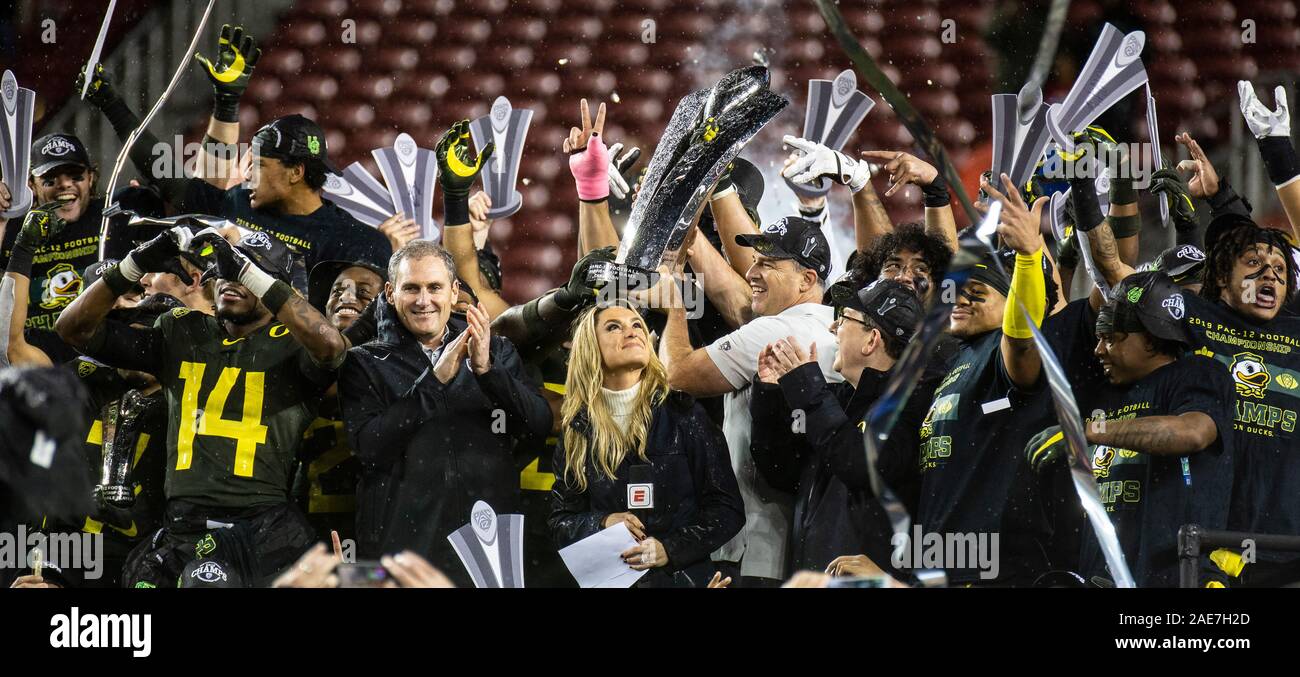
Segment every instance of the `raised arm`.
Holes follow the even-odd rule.
[[[26,342],[24,333],[30,297],[30,278],[34,252],[67,225],[56,213],[62,203],[55,202],[37,208],[28,213],[15,239],[4,280],[0,287],[0,309],[7,302],[12,302],[12,307],[8,320],[6,357],[12,366],[51,366],[52,362],[46,353]]]
[[[706,296],[709,301],[719,312],[729,327],[738,328],[752,317],[751,304],[751,290],[743,275],[738,275],[706,238],[697,237],[688,252],[690,266]]]
[[[1279,84],[1274,91],[1275,110],[1270,110],[1259,101],[1250,83],[1243,80],[1238,83],[1241,110],[1247,125],[1256,138],[1267,171],[1286,213],[1291,227],[1289,233],[1292,243],[1296,242],[1300,231],[1297,226],[1300,222],[1300,179],[1300,162],[1290,139],[1290,123],[1289,110],[1284,87]]]
[[[609,186],[609,152],[602,137],[606,113],[606,104],[600,104],[593,124],[586,98],[581,99],[580,106],[582,128],[573,127],[563,145],[564,152],[569,155],[569,166],[576,183],[580,201],[578,213],[578,257],[583,256],[595,249],[619,245],[619,240],[611,218],[608,204]]]
[[[1032,209],[1026,207],[1010,177],[1002,174],[1004,194],[985,181],[981,186],[988,195],[1002,203],[1001,222],[998,226],[998,232],[1006,245],[1016,252],[1015,266],[1011,276],[1011,284],[1004,309],[1001,355],[1005,369],[1014,384],[1022,388],[1030,388],[1037,382],[1041,371],[1041,360],[1033,340],[1031,326],[1040,327],[1048,311],[1046,293],[1046,280],[1043,268],[1044,244],[1039,226],[1042,213],[1048,202],[1047,197],[1037,200]]]
[[[951,200],[946,181],[935,167],[909,153],[898,151],[864,151],[861,155],[865,158],[882,164],[890,179],[890,186],[883,196],[889,197],[897,193],[905,184],[914,184],[922,189],[925,208],[925,229],[930,236],[942,238],[951,249],[956,250],[957,242],[955,219],[950,204]]]
[[[759,229],[746,211],[731,177],[732,168],[730,165],[716,186],[710,198],[709,205],[727,262],[734,272],[743,277],[752,265],[754,260],[753,249],[741,246],[734,241],[737,235],[757,233]]]
[[[219,38],[215,63],[200,54],[194,55],[195,63],[213,86],[213,109],[203,142],[205,155],[196,172],[195,176],[218,188],[229,188],[240,180],[238,149],[239,133],[239,101],[247,87],[256,64],[262,53],[252,36],[244,33],[243,26],[223,25]]]
[[[288,328],[295,341],[302,345],[315,363],[336,369],[343,361],[348,345],[346,339],[329,321],[286,282],[277,279],[262,269],[214,230],[196,235],[189,247],[195,251],[211,247],[216,269],[215,274],[218,279],[237,281],[260,299],[270,312]]]

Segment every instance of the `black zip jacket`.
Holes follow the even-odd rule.
[[[906,578],[890,565],[892,526],[871,487],[864,446],[862,420],[884,390],[891,374],[870,369],[864,370],[856,389],[848,382],[828,384],[814,362],[787,372],[776,386],[755,381],[751,405],[753,425],[751,452],[757,469],[771,485],[792,491],[796,497],[790,561],[793,569],[824,570],[835,557],[864,554],[887,571]],[[878,456],[878,468],[884,481],[914,515],[919,485],[915,470],[918,431],[932,396],[935,381],[923,378],[909,400]]]
[[[665,400],[654,407],[648,431],[645,462],[634,454],[620,464],[612,481],[589,462],[586,472],[587,490],[581,493],[568,473],[562,435],[554,456],[555,482],[552,489],[553,506],[549,522],[557,545],[561,548],[599,532],[607,515],[630,511],[640,519],[648,536],[659,539],[669,557],[667,566],[653,569],[638,582],[638,587],[676,586],[704,587],[715,572],[709,554],[738,534],[745,521],[743,504],[723,434],[709,418],[702,406],[685,393],[671,392]],[[648,476],[653,484],[654,508],[628,510],[627,486],[633,465],[649,464]],[[571,422],[571,427],[590,439],[590,423],[584,411]]]
[[[461,587],[473,584],[446,537],[469,521],[473,503],[483,499],[499,514],[514,513],[518,507],[519,479],[511,453],[517,438],[548,433],[552,423],[551,411],[535,386],[525,381],[521,361],[507,338],[491,337],[491,369],[479,377],[464,363],[450,382],[442,385],[433,374],[433,365],[411,333],[400,323],[392,306],[377,298],[378,339],[350,350],[339,376],[339,391],[348,438],[363,467],[357,490],[358,553],[366,559],[407,549],[423,555]],[[467,328],[464,319],[453,315],[448,324],[447,344]]]

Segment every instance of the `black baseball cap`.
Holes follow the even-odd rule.
[[[325,134],[317,123],[299,114],[293,114],[276,119],[259,129],[253,136],[252,149],[255,154],[282,160],[296,161],[317,160],[321,162],[329,173],[340,174],[338,170],[328,159]]]
[[[831,253],[829,245],[817,222],[799,217],[784,217],[779,220],[764,227],[761,233],[736,235],[735,240],[738,245],[753,248],[762,255],[774,258],[794,260],[801,265],[816,271],[820,279],[825,280],[830,272]]]
[[[974,267],[969,280],[981,282],[996,290],[1004,296],[1009,296],[1012,275],[1016,264],[1016,252],[1009,249],[1003,249],[993,253],[985,253]],[[1049,256],[1044,255],[1040,258],[1044,279],[1045,307],[1049,312],[1057,303],[1060,289],[1054,280],[1054,269]]]
[[[1175,284],[1181,284],[1191,281],[1196,281],[1205,265],[1205,253],[1197,246],[1190,244],[1186,244],[1168,248],[1152,261],[1138,270],[1162,271],[1171,278]]]
[[[844,299],[840,307],[858,311],[880,328],[882,332],[897,339],[903,343],[909,342],[913,336],[923,315],[923,311],[919,299],[911,289],[902,283],[894,280],[876,280]]]
[[[237,570],[221,560],[208,558],[191,560],[185,567],[181,575],[178,588],[243,588],[242,578]]]
[[[233,247],[248,257],[259,268],[276,279],[291,284],[290,272],[292,265],[291,256],[287,246],[274,236],[262,231],[247,231]],[[216,277],[216,263],[214,261],[205,267],[205,271],[201,279],[205,282]],[[197,253],[201,259],[211,255],[210,247],[205,247]]]
[[[76,166],[89,169],[92,165],[86,147],[76,136],[69,134],[55,133],[40,137],[33,144],[31,154],[31,174],[38,178],[60,166]]]
[[[1131,274],[1112,290],[1111,294],[1098,313],[1096,328],[1098,334],[1141,332],[1189,346],[1194,344],[1184,321],[1185,313],[1184,291],[1161,271],[1147,271]]]
[[[333,285],[339,275],[348,268],[359,267],[372,271],[379,276],[382,281],[387,281],[387,271],[380,268],[371,263],[363,261],[347,261],[331,260],[320,262],[313,267],[308,276],[308,300],[311,305],[323,314]]]

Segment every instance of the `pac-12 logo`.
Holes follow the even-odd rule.
[[[1234,361],[1230,366],[1230,372],[1233,378],[1236,391],[1239,395],[1257,398],[1263,398],[1271,377],[1260,355],[1248,352],[1234,354]]]

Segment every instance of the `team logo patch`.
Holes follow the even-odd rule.
[[[187,308],[176,308],[172,309],[171,313],[173,317],[178,319],[183,317],[191,312],[191,309]]]
[[[766,234],[772,234],[782,236],[787,235],[787,227],[784,219],[776,222],[765,227],[763,232]]]
[[[1139,287],[1134,287],[1127,292],[1126,297],[1130,303],[1137,303],[1143,295],[1143,288]]]
[[[307,138],[308,151],[313,155],[319,155],[321,147],[320,141],[318,137],[310,134]]]
[[[209,555],[215,551],[216,547],[215,538],[209,533],[203,536],[195,545],[195,553],[198,558],[202,558]]]
[[[41,154],[59,157],[75,151],[74,145],[64,137],[60,136],[54,136],[41,150]]]
[[[134,588],[139,589],[152,589],[158,587],[153,584],[146,581],[138,581],[134,586]]]
[[[191,572],[190,577],[205,583],[211,584],[219,582],[226,582],[228,578],[222,567],[216,561],[207,561],[198,566]]]
[[[1197,247],[1190,245],[1185,245],[1177,251],[1176,258],[1192,261],[1205,261],[1205,254]]]
[[[76,269],[69,263],[60,263],[51,268],[46,279],[43,283],[40,307],[47,309],[55,309],[64,307],[72,301],[81,292],[83,285],[83,279]]]
[[[1165,308],[1174,319],[1179,320],[1183,318],[1185,313],[1183,296],[1180,294],[1175,294],[1162,301],[1162,307]]]
[[[240,244],[245,246],[265,249],[269,251],[272,246],[269,236],[265,233],[260,231],[254,231],[242,237]]]
[[[1095,478],[1105,478],[1109,476],[1111,465],[1115,457],[1115,451],[1111,448],[1107,446],[1099,446],[1094,450],[1093,463],[1093,470]]]
[[[97,365],[83,360],[78,362],[77,368],[77,372],[80,377],[85,378],[94,373],[97,369]]]
[[[1234,354],[1234,361],[1230,366],[1230,372],[1233,378],[1236,390],[1239,395],[1262,399],[1269,383],[1271,380],[1271,376],[1261,357],[1256,354],[1248,352]]]
[[[1289,390],[1295,390],[1300,383],[1298,383],[1296,378],[1290,374],[1284,373],[1277,376],[1275,380],[1279,385]]]

